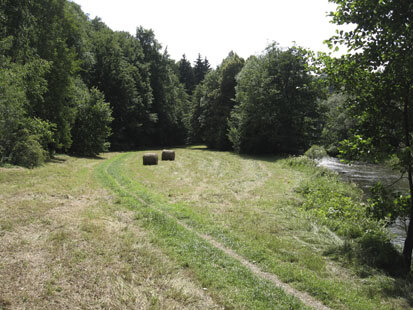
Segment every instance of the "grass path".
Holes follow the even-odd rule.
[[[162,203],[144,191],[140,184],[124,176],[120,167],[132,153],[122,155],[104,163],[97,172],[104,185],[114,190],[121,197],[120,204],[128,206],[135,211],[143,226],[154,233],[153,242],[165,250],[169,257],[177,261],[181,266],[191,269],[202,286],[206,288],[214,299],[226,309],[308,309],[298,299],[287,294],[270,280],[258,277],[238,260],[228,255],[223,251],[211,243],[211,238],[204,236],[163,210]]]
[[[208,243],[216,249],[221,251],[237,261],[251,272],[263,280],[269,281],[290,295],[295,297],[307,306],[320,310],[326,310],[330,309],[307,294],[299,291],[287,284],[281,281],[273,274],[263,271],[257,266],[215,240],[208,235],[196,232],[195,230],[180,220],[158,208],[153,204],[149,203],[141,198],[129,192],[125,192],[125,187],[115,179],[116,183],[111,186],[116,189],[121,191],[124,196],[128,196],[139,202],[143,206],[151,207],[171,219],[178,224],[201,239],[202,239]],[[103,171],[108,175],[110,174],[109,170],[110,166],[109,166]]]

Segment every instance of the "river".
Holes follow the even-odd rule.
[[[357,162],[350,164],[346,164],[335,158],[325,157],[318,161],[318,165],[320,166],[336,172],[345,180],[356,183],[368,196],[369,192],[369,188],[379,181],[385,185],[392,185],[393,190],[398,192],[407,193],[408,191],[408,182],[404,179],[398,182],[397,181],[401,175],[387,167],[380,165]],[[389,228],[392,233],[392,243],[396,245],[403,246],[406,235],[407,222],[399,220]]]

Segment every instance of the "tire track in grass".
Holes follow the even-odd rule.
[[[114,183],[114,185],[118,187],[118,191],[123,197],[131,198],[144,206],[148,207],[167,218],[184,229],[202,240],[215,249],[221,251],[231,258],[239,263],[256,276],[262,280],[270,282],[285,293],[298,299],[305,305],[314,309],[321,310],[330,310],[330,308],[326,306],[308,294],[300,291],[283,282],[275,275],[264,271],[256,265],[239,255],[229,248],[226,247],[208,235],[198,232],[177,218],[156,205],[156,203],[149,197],[142,198],[146,195],[139,195],[129,192],[126,185],[126,183],[140,185],[139,183],[123,176],[124,175],[117,175],[113,170],[120,170],[113,168],[117,165],[118,168],[125,158],[132,153],[127,153],[116,157],[107,164],[103,172],[106,177],[110,177]]]

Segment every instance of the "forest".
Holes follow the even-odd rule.
[[[320,145],[330,155],[349,160],[362,160],[379,163],[390,161],[409,182],[410,194],[402,197],[389,207],[392,196],[372,210],[373,217],[381,218],[403,214],[412,218],[413,170],[413,5],[410,0],[391,1],[331,0],[338,8],[329,15],[335,25],[355,24],[353,31],[339,31],[325,42],[333,49],[339,45],[347,46],[349,53],[338,58],[308,50],[299,46],[285,47],[272,43],[259,55],[244,59],[231,51],[216,69],[211,67],[206,56],[199,55],[193,63],[184,56],[178,61],[173,60],[157,40],[152,30],[137,27],[135,34],[113,31],[100,18],[90,19],[77,4],[66,0],[43,0],[29,1],[3,0],[0,5],[0,166],[17,165],[31,168],[41,165],[59,153],[92,157],[106,151],[126,151],[157,147],[203,144],[214,150],[229,150],[242,154],[296,155],[305,153],[311,146]],[[413,222],[410,223],[403,253],[405,270],[410,270],[413,245]]]

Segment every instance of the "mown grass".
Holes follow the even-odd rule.
[[[272,283],[256,276],[239,262],[217,249],[194,233],[188,230],[160,211],[163,207],[163,202],[152,196],[144,187],[124,176],[120,167],[131,154],[126,154],[102,164],[98,172],[98,176],[106,186],[111,188],[121,197],[120,204],[125,205],[136,211],[136,215],[144,227],[154,233],[152,241],[167,251],[168,255],[180,263],[183,268],[187,268],[193,272],[196,278],[215,300],[227,309],[308,309],[295,298],[286,294]]]
[[[363,260],[351,259],[356,252],[354,246],[331,230],[325,222],[303,208],[304,196],[296,190],[313,181],[314,170],[292,165],[287,158],[240,156],[226,152],[213,152],[200,147],[176,149],[176,162],[160,162],[158,166],[142,166],[142,152],[107,154],[101,159],[86,159],[64,156],[38,169],[0,168],[0,292],[0,309],[112,308],[123,309],[307,309],[298,299],[287,295],[273,284],[255,275],[235,259],[214,247],[196,233],[208,235],[264,270],[277,276],[299,290],[307,292],[333,309],[408,309],[413,305],[411,280],[391,276],[371,266],[365,269]],[[350,187],[346,195],[358,195]],[[193,231],[187,229],[178,222],[187,224]]]
[[[313,216],[298,210],[300,196],[293,190],[310,178],[311,174],[301,169],[291,169],[283,159],[240,157],[230,153],[209,151],[200,149],[178,149],[176,162],[161,162],[159,166],[148,167],[140,164],[142,153],[129,153],[113,161],[108,167],[108,172],[122,189],[124,195],[136,195],[143,198],[148,205],[154,205],[184,222],[198,231],[209,235],[267,271],[272,272],[298,289],[306,291],[329,306],[336,309],[403,309],[411,305],[411,293],[401,290],[389,295],[389,287],[400,282],[379,271],[371,271],[363,277],[352,268],[348,269],[328,255],[332,250],[341,248],[346,244],[343,240],[317,221]]]
[[[151,243],[151,235],[139,226],[134,213],[116,203],[116,198],[112,193],[101,188],[94,176],[94,169],[105,159],[87,159],[58,156],[59,160],[33,170],[14,168],[0,169],[0,309],[222,309],[198,283],[192,279],[191,272],[175,263]],[[108,159],[117,154],[108,154]]]

